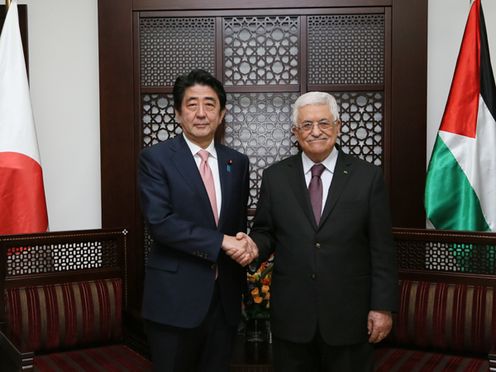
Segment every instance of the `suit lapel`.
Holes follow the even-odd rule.
[[[352,171],[352,165],[348,157],[344,153],[340,151],[337,160],[333,176],[325,206],[321,218],[320,225],[322,225],[329,216],[336,204],[340,196],[345,189],[345,187],[351,175]]]
[[[232,174],[231,176],[232,168],[237,165],[228,163],[229,161],[227,151],[222,147],[216,145],[217,158],[218,164],[219,175],[221,187],[222,199],[221,207],[219,215],[219,229],[222,226],[223,218],[226,214],[226,209],[230,204],[231,195],[232,189]]]
[[[289,180],[296,179],[298,182],[288,182],[292,189],[296,199],[299,203],[305,215],[315,229],[317,229],[316,221],[314,217],[309,194],[307,186],[306,187],[305,176],[303,170],[303,166],[301,157],[301,153],[292,158],[290,162],[288,162],[288,171],[289,173],[287,179]]]
[[[176,152],[172,158],[179,174],[184,178],[185,184],[192,188],[196,195],[198,195],[202,202],[200,207],[210,212],[212,222],[215,226],[215,222],[207,192],[192,154],[182,135],[176,137],[173,148],[171,149]]]

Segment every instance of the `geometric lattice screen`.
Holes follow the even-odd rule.
[[[330,15],[307,15],[306,20],[306,38],[302,39],[301,15],[276,16],[141,17],[139,24],[142,130],[143,139],[141,145],[145,147],[177,135],[182,131],[175,121],[171,95],[165,89],[172,86],[178,74],[200,67],[214,73],[216,64],[221,64],[223,76],[219,76],[229,92],[225,142],[244,152],[250,157],[255,174],[272,163],[295,152],[294,140],[291,136],[289,114],[292,102],[306,87],[301,85],[303,80],[310,84],[329,85],[328,91],[332,91],[332,84],[348,85],[375,84],[379,86],[384,83],[385,37],[385,14],[336,14]],[[341,106],[343,126],[340,142],[343,150],[377,165],[383,165],[384,128],[383,123],[384,93],[381,89],[374,91],[359,91],[333,92]],[[307,59],[306,70],[301,69],[302,59]],[[253,188],[260,174],[252,176]],[[275,87],[281,87],[277,93],[270,90]],[[147,88],[154,88],[153,92],[147,92]],[[301,55],[306,48],[307,55]],[[250,93],[250,87],[257,90]],[[264,164],[264,154],[268,158]]]
[[[385,26],[384,14],[368,14],[366,15],[346,15],[314,16],[308,17],[308,76],[310,84],[382,84],[384,80],[385,36],[384,30]]]
[[[291,107],[298,95],[294,93],[234,93],[228,95],[228,114],[226,114],[225,144],[245,154],[250,158],[250,192],[248,208],[256,208],[263,170],[274,163],[297,153],[296,141],[291,132]]]
[[[178,75],[186,73],[192,69],[200,67],[214,74],[215,32],[215,19],[198,17],[193,18],[181,17],[168,18],[164,17],[140,18],[140,52],[141,86],[165,86],[173,84]]]
[[[242,152],[250,158],[252,187],[258,189],[261,172],[268,166],[297,152],[296,140],[291,133],[291,107],[299,93],[230,93],[227,97],[227,106],[225,138],[225,144]],[[344,151],[379,166],[383,164],[383,92],[331,92],[336,98],[341,110],[342,130],[338,142]],[[143,94],[142,99],[142,148],[167,140],[182,132],[180,125],[176,122],[171,94]],[[253,208],[257,196],[253,194],[249,206]]]
[[[276,85],[281,84],[298,84],[299,48],[299,17],[288,17],[235,17],[223,19],[224,51],[224,86]]]
[[[144,94],[142,97],[142,118],[142,147],[147,147],[166,140],[173,137],[183,132],[180,126],[175,120],[175,115],[172,96],[171,94]]]
[[[342,122],[341,133],[338,142],[344,152],[351,154],[378,166],[383,166],[383,148],[384,144],[383,111],[384,105],[382,92],[331,92],[336,99],[340,107],[340,114]]]
[[[423,241],[401,240],[397,239],[395,242],[398,254],[398,265],[401,270],[429,270],[447,272],[459,272],[496,275],[496,247],[492,245],[469,243],[461,243],[430,241]]]
[[[298,152],[297,144],[291,132],[291,108],[297,97],[314,85],[335,95],[341,108],[342,132],[338,142],[343,150],[378,166],[384,166],[384,98],[385,34],[386,24],[384,14],[308,14],[304,18],[295,10],[286,10],[286,15],[248,15],[162,16],[139,15],[139,52],[141,132],[141,147],[147,147],[173,137],[182,131],[175,119],[171,90],[177,76],[194,68],[201,68],[215,74],[224,84],[228,93],[224,140],[225,144],[247,155],[250,161],[250,183],[249,208],[254,209],[258,200],[262,172],[268,166]],[[151,241],[145,230],[145,243],[148,248]],[[337,90],[336,85],[349,88]]]
[[[89,241],[59,244],[43,244],[8,248],[7,271],[7,275],[11,276],[18,275],[46,273],[64,271],[73,271],[91,268],[105,268],[118,266],[118,256],[117,241],[113,240],[104,240],[100,241]]]

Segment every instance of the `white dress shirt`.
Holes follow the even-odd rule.
[[[322,207],[321,214],[323,211],[325,206],[333,176],[335,168],[338,155],[338,150],[334,147],[328,157],[321,162],[320,162],[325,168],[321,176],[323,191]],[[312,166],[319,163],[315,163],[302,151],[302,156],[303,170],[307,187],[307,189],[311,180],[311,170]]]
[[[211,169],[214,181],[215,190],[217,206],[217,210],[220,215],[222,201],[222,197],[220,181],[218,162],[216,150],[214,144],[213,140],[205,150],[210,154],[208,160],[208,164]],[[201,162],[201,157],[197,154],[203,148],[190,141],[183,133],[183,136],[193,156],[195,161],[198,168],[199,169]],[[219,218],[219,216],[216,217]]]

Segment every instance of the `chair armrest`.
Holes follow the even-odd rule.
[[[489,354],[487,354],[487,358],[489,362],[489,371],[494,372],[492,371],[496,372],[496,348],[493,344],[491,347],[491,349],[489,349]]]
[[[489,371],[496,371],[496,349],[493,347],[492,347],[488,355],[489,367]]]
[[[2,371],[8,372],[11,371],[33,371],[33,364],[34,352],[20,352],[17,348],[5,334],[0,330],[0,359],[2,362]],[[1,326],[0,329],[4,329]]]

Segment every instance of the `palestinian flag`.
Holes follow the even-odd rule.
[[[496,231],[496,88],[490,60],[486,30],[480,0],[476,0],[472,3],[466,26],[447,103],[429,164],[425,190],[425,206],[427,217],[436,229],[486,231]]]

